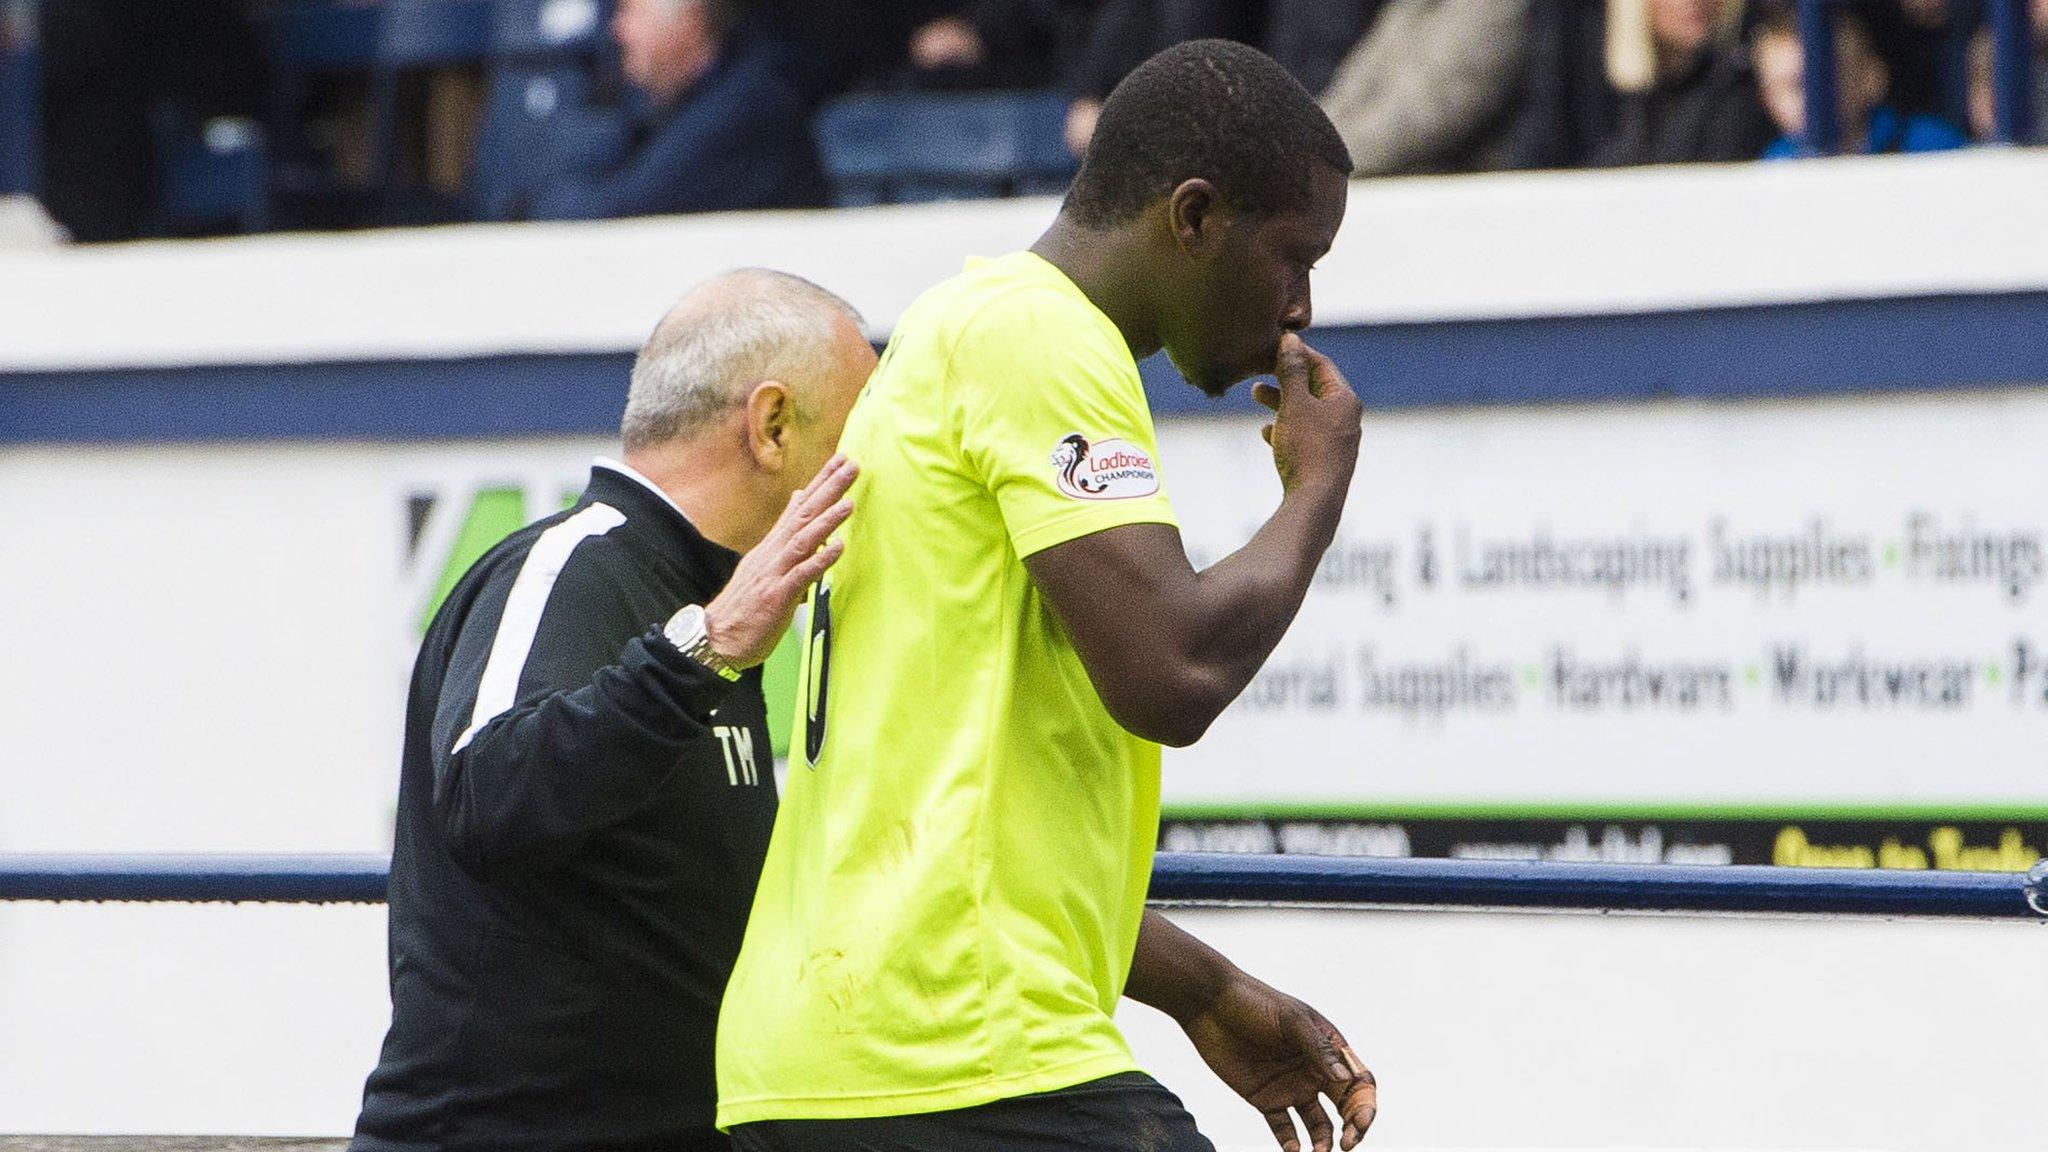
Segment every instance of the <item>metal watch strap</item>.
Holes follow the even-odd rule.
[[[702,665],[727,682],[737,681],[742,674],[724,660],[713,648],[708,633],[703,606],[687,605],[672,616],[663,629],[666,636],[686,657]]]

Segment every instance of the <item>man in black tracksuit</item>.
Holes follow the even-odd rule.
[[[718,1005],[738,949],[776,810],[775,786],[759,669],[807,586],[837,554],[819,545],[844,517],[853,468],[828,454],[874,355],[846,304],[794,276],[743,270],[700,287],[663,321],[636,364],[624,422],[627,462],[600,460],[575,507],[519,531],[486,554],[451,591],[424,639],[410,688],[389,899],[392,1025],[368,1083],[352,1149],[369,1152],[445,1149],[725,1149],[714,1127],[713,1039]]]

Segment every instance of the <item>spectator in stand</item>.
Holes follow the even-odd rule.
[[[1319,100],[1348,146],[1357,176],[1496,170],[1507,165],[1506,115],[1522,64],[1529,0],[1391,0],[1342,62]]]
[[[1078,156],[1085,152],[1104,98],[1128,72],[1157,52],[1186,41],[1219,37],[1262,47],[1312,93],[1326,86],[1343,56],[1368,29],[1383,0],[1104,0],[1068,78],[1074,94],[1066,125],[1067,146]]]
[[[1994,82],[1994,49],[1989,28],[1979,29],[1971,41],[1969,53],[1968,119],[1972,137],[1979,141],[1991,140],[1995,133],[1996,100]],[[2048,0],[2032,0],[2030,6],[2034,36],[2032,77],[2033,121],[2029,143],[2048,144]]]
[[[1394,0],[1267,0],[1262,47],[1313,94],[1329,88],[1339,68]],[[1525,6],[1526,0],[1504,0],[1508,8]]]
[[[829,203],[829,192],[810,131],[810,109],[799,56],[760,19],[721,0],[620,0],[611,28],[620,48],[622,70],[647,107],[625,149],[588,149],[589,140],[563,141],[583,154],[557,160],[564,173],[534,200],[531,216],[547,219],[588,218],[759,208],[821,206]]]
[[[1612,121],[1590,160],[1599,167],[1688,162],[1736,161],[1756,158],[1771,133],[1740,38],[1741,0],[1609,0],[1606,33],[1605,73],[1616,96]]]
[[[1770,123],[1759,105],[1739,34],[1742,16],[1740,0],[1531,0],[1526,61],[1510,132],[1510,166],[1528,168],[1754,159],[1770,137]]]
[[[1062,86],[1085,46],[1099,0],[975,0],[958,10],[922,24],[910,36],[906,50],[913,80],[924,87],[1039,88]]]
[[[1889,69],[1877,52],[1866,24],[1853,9],[1836,8],[1833,13],[1841,137],[1839,148],[1844,155],[1937,151],[1965,145],[1963,133],[1947,122],[1931,115],[1904,113],[1886,103],[1890,82]],[[1752,32],[1752,46],[1762,98],[1782,134],[1765,149],[1765,159],[1785,159],[1802,155],[1798,138],[1804,129],[1804,57],[1794,8],[1777,6],[1765,14]]]
[[[1962,117],[1966,102],[1965,62],[1970,31],[1982,17],[1982,0],[1901,0],[1895,5],[1864,4],[1858,10],[1878,56],[1885,62],[1891,77],[1888,104],[1904,112],[1941,115],[1956,119]]]
[[[815,103],[855,88],[894,85],[906,62],[906,47],[917,29],[961,9],[965,0],[730,0],[765,18],[799,53],[805,95]]]

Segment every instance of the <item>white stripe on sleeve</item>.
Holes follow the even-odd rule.
[[[534,543],[511,587],[480,682],[471,721],[451,750],[451,755],[462,750],[483,726],[515,704],[520,676],[537,634],[541,618],[557,578],[576,547],[586,538],[604,535],[626,521],[624,515],[606,504],[595,503],[542,533]]]

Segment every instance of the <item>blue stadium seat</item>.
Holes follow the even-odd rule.
[[[446,206],[434,205],[424,193],[404,193],[398,187],[394,149],[397,128],[399,83],[403,74],[410,70],[483,61],[488,54],[493,23],[493,0],[383,0],[371,76],[370,171],[381,191],[381,216],[388,222],[414,222],[447,216]]]
[[[1067,100],[1057,92],[855,94],[831,102],[820,114],[816,127],[823,162],[835,188],[835,200],[844,205],[1004,196],[1059,190],[1071,176],[1076,166],[1061,137]]]
[[[252,120],[221,118],[197,127],[186,122],[164,107],[151,119],[160,179],[152,232],[173,235],[225,230],[259,232],[268,225],[267,158],[262,131]]]
[[[610,99],[597,96],[604,64],[616,50],[606,28],[612,7],[610,0],[498,0],[492,24],[486,107],[476,143],[470,190],[470,212],[476,220],[522,219],[536,191],[562,168],[564,147],[587,149],[608,155],[622,151],[630,125],[628,115]]]
[[[610,48],[606,28],[611,8],[610,0],[496,0],[490,30],[490,53],[494,62],[556,58],[566,55],[594,55]]]
[[[496,0],[278,0],[266,9],[273,80],[269,123],[274,187],[289,216],[307,208],[317,213],[346,205],[350,219],[359,216],[361,193],[338,180],[323,152],[302,130],[307,98],[322,77],[361,77],[368,81],[370,100],[367,149],[377,218],[431,218],[439,206],[425,206],[391,192],[400,79],[408,70],[483,60],[487,52],[496,12]]]
[[[587,65],[573,61],[520,63],[492,67],[489,94],[471,171],[470,206],[473,219],[508,220],[524,218],[536,192],[569,164],[563,149],[572,147],[607,156],[622,153],[631,124],[623,110],[592,100],[593,76]]]
[[[39,54],[26,26],[17,28],[4,13],[0,13],[0,195],[34,192],[38,184],[39,152]]]

